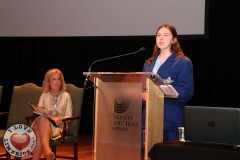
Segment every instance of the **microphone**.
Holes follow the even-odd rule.
[[[150,76],[150,78],[155,85],[160,86],[158,85],[163,85],[164,83],[164,79],[161,78],[158,74],[152,73]]]
[[[98,62],[99,62],[112,59],[118,58],[131,55],[141,52],[144,52],[145,51],[145,47],[142,47],[137,51],[129,53],[116,56],[105,58],[96,60],[92,62],[88,70],[88,72],[86,76],[86,78],[84,84],[84,88],[86,88],[87,82],[90,76],[90,72],[93,65],[94,64]]]

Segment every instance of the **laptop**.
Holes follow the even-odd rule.
[[[240,108],[220,107],[197,106],[185,106],[184,115],[184,121],[185,138],[186,142],[195,143],[206,143],[220,145],[228,145],[236,147],[240,147]]]

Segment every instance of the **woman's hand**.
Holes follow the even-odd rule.
[[[144,91],[142,94],[142,99],[146,101],[147,95],[146,91],[145,93]]]
[[[50,114],[49,117],[53,120],[54,120],[57,125],[58,125],[62,122],[62,118],[57,116],[54,116]]]

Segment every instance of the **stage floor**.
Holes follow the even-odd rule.
[[[92,135],[82,135],[82,133],[79,137],[78,150],[78,159],[81,160],[93,160],[92,151]],[[72,156],[73,154],[73,145],[61,145],[57,147],[57,154],[65,155],[68,156]],[[6,153],[5,152],[4,147],[1,143],[0,145],[0,154]],[[23,157],[22,159],[26,159],[30,157],[28,155],[27,157]],[[0,159],[7,159],[4,157],[0,157]],[[61,160],[61,158],[57,158],[57,160]]]

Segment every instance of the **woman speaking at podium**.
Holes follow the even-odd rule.
[[[183,52],[180,45],[175,27],[169,24],[165,24],[160,26],[157,30],[156,35],[156,43],[153,50],[151,57],[146,60],[143,67],[143,72],[153,72],[158,75],[165,80],[174,87],[179,94],[178,98],[164,98],[164,124],[163,141],[168,141],[178,139],[178,127],[183,126],[183,118],[184,107],[189,100],[193,97],[194,92],[193,69],[192,62]],[[143,105],[143,129],[145,129],[145,112],[147,106]],[[146,100],[146,94],[143,93],[143,99]]]

